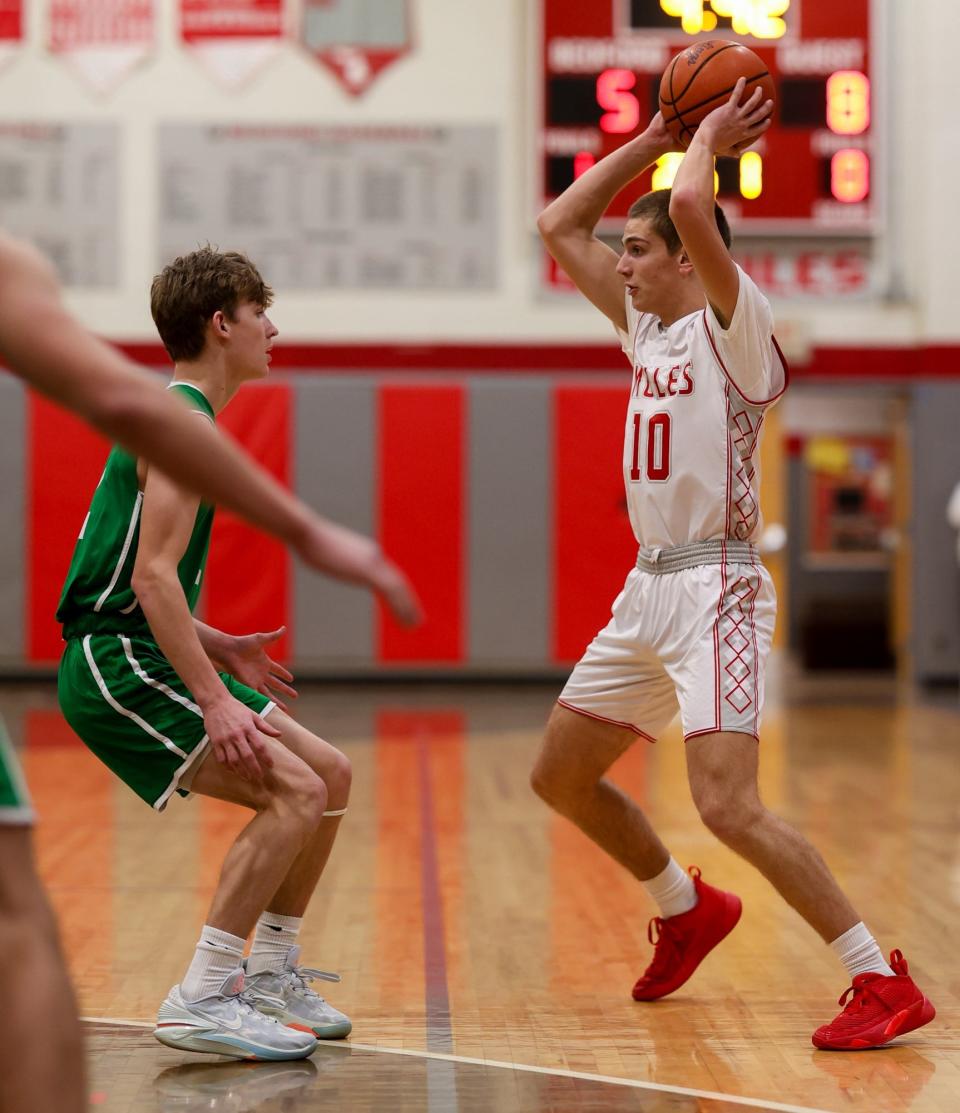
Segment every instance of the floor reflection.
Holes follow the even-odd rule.
[[[292,1063],[237,1063],[224,1060],[176,1061],[177,1054],[156,1044],[145,1030],[96,1025],[88,1030],[94,1108],[100,1113],[244,1113],[255,1110],[265,1113],[314,1113],[321,1110],[349,1110],[353,1113],[373,1113],[387,1110],[403,1113],[552,1113],[573,1110],[583,1113],[731,1113],[735,1110],[761,1110],[769,1106],[636,1087],[568,1076],[357,1049],[345,1045],[320,1047],[309,1060]]]

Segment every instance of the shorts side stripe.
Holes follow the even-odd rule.
[[[4,821],[17,823],[32,822],[34,815],[30,794],[18,760],[2,719],[0,719],[0,758],[9,777],[14,796],[18,799],[16,805],[4,808],[1,813]]]
[[[0,808],[0,826],[15,826],[30,825],[35,822],[36,816],[32,808],[26,807],[18,807],[16,808]]]
[[[121,715],[131,720],[149,735],[159,741],[169,750],[182,758],[186,759],[188,755],[168,738],[160,733],[134,712],[121,706],[110,693],[105,681],[96,664],[90,643],[92,635],[88,634],[83,639],[83,647],[86,660],[93,676],[101,693],[108,704]]]
[[[754,687],[754,730],[758,735],[760,727],[760,707],[759,703],[760,683],[760,666],[755,617],[755,606],[762,584],[759,567],[752,565],[756,578],[756,583],[750,602],[750,620],[753,649]]]
[[[634,725],[630,723],[614,720],[583,709],[567,702],[561,699],[557,699],[558,704],[566,709],[589,718],[628,729],[651,743],[655,743],[656,739]]]
[[[180,782],[184,775],[207,751],[209,747],[209,736],[205,734],[185,761],[177,768],[172,779],[164,791],[154,802],[152,806],[157,812],[164,811],[170,797],[178,787]]]
[[[720,629],[726,592],[727,567],[725,560],[721,565],[721,587],[718,601],[717,616],[714,626],[714,670],[715,690],[714,697],[716,730],[721,730],[721,705],[722,691]]]
[[[168,696],[172,700],[180,704],[202,719],[203,713],[197,704],[174,690],[164,683],[148,675],[134,656],[131,642],[129,638],[122,635],[118,635],[123,646],[126,658],[134,672],[144,683]]]

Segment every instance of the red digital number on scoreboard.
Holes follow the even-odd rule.
[[[765,60],[777,87],[774,124],[746,158],[718,160],[719,198],[737,232],[764,234],[819,232],[847,236],[871,233],[877,224],[877,207],[873,198],[871,162],[876,157],[870,67],[870,0],[644,0],[613,0],[588,4],[578,0],[541,0],[542,32],[541,199],[544,203],[561,192],[581,173],[642,129],[656,111],[660,76],[670,58],[696,39],[725,38],[741,40]],[[621,223],[632,200],[647,189],[670,184],[679,156],[669,156],[622,192],[608,211],[609,222]]]

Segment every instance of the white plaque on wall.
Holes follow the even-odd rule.
[[[112,124],[34,123],[0,122],[0,225],[36,244],[55,264],[65,285],[108,287],[117,285],[118,227],[118,131]]]
[[[160,126],[159,265],[206,242],[248,253],[274,287],[290,289],[491,289],[497,278],[497,135],[494,126],[432,127],[410,126],[212,125],[174,124]]]

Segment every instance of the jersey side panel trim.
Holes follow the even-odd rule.
[[[774,348],[783,368],[784,378],[784,386],[776,393],[765,400],[757,400],[749,398],[739,387],[728,371],[718,349],[713,336],[704,309],[702,317],[705,333],[716,360],[727,381],[741,398],[750,405],[758,407],[763,407],[771,405],[783,395],[789,384],[789,368],[781,349],[775,338],[771,333]]]
[[[124,542],[116,565],[111,578],[108,584],[94,606],[94,611],[99,613],[103,605],[110,596],[118,580],[130,549],[135,531],[139,520],[139,516],[143,498],[142,492],[138,492],[135,501]]]

